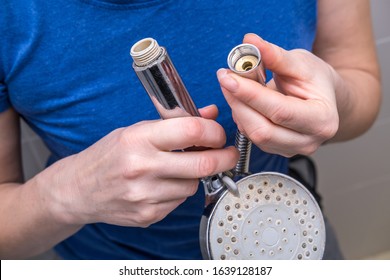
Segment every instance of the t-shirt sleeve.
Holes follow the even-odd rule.
[[[11,107],[11,106],[8,95],[6,86],[1,80],[0,82],[0,113],[5,111]]]

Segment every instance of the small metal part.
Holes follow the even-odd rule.
[[[254,45],[248,44],[240,44],[232,49],[228,56],[227,61],[229,68],[235,73],[243,77],[251,79],[256,81],[264,85],[266,80],[265,70],[262,63],[260,51]]]
[[[224,184],[227,188],[233,195],[237,197],[239,196],[239,192],[238,187],[234,181],[228,176],[224,175],[222,175],[222,180]]]
[[[249,166],[250,156],[252,145],[251,141],[241,133],[237,130],[235,142],[235,146],[239,152],[239,159],[235,167],[234,172],[236,176],[240,177],[244,177],[250,175]]]
[[[252,55],[246,55],[242,57],[236,62],[235,67],[236,70],[242,72],[247,72],[249,71],[257,65],[259,60],[258,59],[258,58]]]

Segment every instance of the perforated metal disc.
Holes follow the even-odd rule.
[[[316,201],[307,189],[297,181],[283,174],[268,172],[251,175],[237,182],[240,196],[236,197],[227,191],[220,197],[208,219],[208,225],[206,241],[209,257],[213,259],[321,259],[325,248],[325,226],[321,211]]]

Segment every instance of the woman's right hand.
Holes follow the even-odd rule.
[[[55,213],[60,219],[68,224],[83,224],[99,222],[125,226],[146,227],[153,223],[161,220],[174,209],[197,191],[199,178],[219,173],[233,168],[238,160],[238,151],[233,147],[223,148],[226,138],[223,128],[213,120],[196,117],[186,117],[173,119],[141,122],[128,127],[115,130],[90,147],[80,153],[61,160],[49,168],[55,177],[55,185],[51,187],[51,199]],[[195,151],[177,152],[190,146],[199,146],[211,148],[203,151]],[[216,107],[203,110],[203,116],[214,115]],[[37,179],[45,180],[47,172],[42,172]]]

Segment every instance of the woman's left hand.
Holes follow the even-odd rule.
[[[260,51],[265,68],[271,70],[274,74],[273,78],[265,87],[255,81],[241,77],[225,69],[220,69],[217,74],[223,93],[232,110],[233,117],[239,128],[250,140],[264,151],[289,157],[298,154],[311,154],[323,143],[335,135],[339,126],[339,120],[335,92],[336,82],[339,77],[336,71],[328,64],[308,51],[299,49],[288,51],[270,43],[253,34],[247,34],[244,39],[244,43],[254,44]]]

